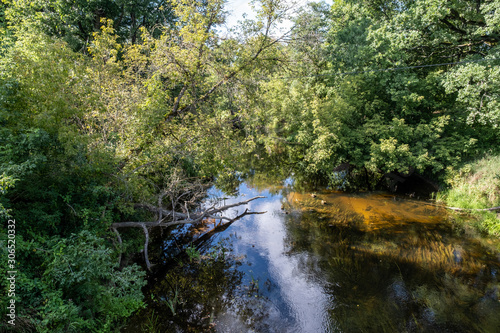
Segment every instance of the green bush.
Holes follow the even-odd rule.
[[[51,249],[44,264],[45,270],[42,279],[44,301],[40,309],[41,320],[39,322],[39,331],[44,332],[108,332],[118,319],[129,316],[133,312],[143,306],[141,289],[145,284],[144,278],[145,274],[137,265],[128,266],[119,272],[118,268],[118,260],[111,249],[106,246],[104,240],[87,231],[83,231],[78,234],[65,239],[52,240]]]

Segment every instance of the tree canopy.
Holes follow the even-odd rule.
[[[227,16],[224,0],[127,1],[123,0],[62,1],[58,0],[17,1],[3,0],[0,9],[0,217],[23,222],[22,235],[18,235],[19,262],[23,265],[18,300],[27,305],[22,315],[26,328],[33,327],[43,332],[109,331],[142,305],[143,271],[136,265],[125,267],[118,264],[122,251],[136,252],[144,244],[140,232],[119,246],[111,227],[114,222],[156,220],[155,212],[142,208],[157,205],[157,210],[188,211],[200,197],[189,190],[181,203],[179,189],[191,189],[190,184],[205,184],[217,176],[234,188],[235,171],[248,172],[267,163],[277,163],[280,175],[293,172],[302,179],[318,179],[330,186],[346,190],[383,188],[389,173],[403,177],[416,173],[441,184],[465,162],[498,152],[500,137],[500,1],[440,0],[393,1],[375,0],[338,0],[331,6],[316,2],[300,8],[280,0],[256,1],[257,18],[243,21],[229,33],[221,29]],[[282,27],[286,19],[293,21],[290,30]]]

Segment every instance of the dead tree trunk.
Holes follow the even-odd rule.
[[[183,224],[194,224],[199,223],[206,219],[210,218],[228,221],[220,226],[231,223],[241,218],[246,215],[255,214],[262,214],[267,212],[251,212],[246,209],[243,213],[231,218],[223,215],[216,215],[231,208],[243,205],[260,198],[264,198],[264,196],[258,196],[233,204],[225,205],[221,207],[217,207],[213,206],[204,210],[205,211],[190,214],[186,209],[184,213],[166,210],[161,207],[145,204],[136,205],[137,208],[142,208],[158,214],[158,220],[153,222],[140,221],[134,222],[119,222],[111,224],[111,228],[116,234],[121,247],[122,240],[117,229],[120,228],[142,228],[145,236],[144,252],[145,262],[148,270],[151,271],[151,266],[148,255],[149,229],[157,227],[166,227]],[[161,205],[161,198],[159,202]]]

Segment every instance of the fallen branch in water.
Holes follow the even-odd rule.
[[[481,209],[463,208],[455,207],[444,206],[439,204],[427,203],[425,204],[428,205],[443,208],[455,211],[495,211],[500,210],[500,206],[496,207],[487,208]]]
[[[229,221],[223,225],[233,222],[247,215],[258,214],[263,214],[267,212],[251,212],[247,209],[242,213],[233,218],[216,214],[223,212],[231,208],[247,204],[252,201],[261,198],[266,198],[263,196],[257,196],[247,200],[223,206],[218,208],[214,206],[208,208],[201,212],[191,213],[187,212],[183,213],[173,211],[169,211],[162,208],[147,204],[136,205],[136,207],[144,208],[148,210],[159,214],[158,220],[154,222],[136,221],[138,222],[116,222],[111,225],[111,229],[117,236],[121,246],[121,238],[117,228],[127,228],[131,227],[142,228],[145,236],[144,253],[146,265],[149,271],[151,271],[151,265],[148,256],[149,230],[150,228],[159,227],[169,227],[174,225],[187,224],[194,224],[199,223],[206,219],[210,218]],[[172,217],[172,220],[166,221],[166,217]]]
[[[444,208],[452,210],[457,211],[493,211],[500,210],[500,206],[496,207],[481,209],[470,209],[454,207],[446,207]]]
[[[260,198],[266,198],[263,196],[257,196],[247,200],[232,204],[223,206],[218,208],[212,207],[202,212],[198,213],[187,214],[175,212],[175,218],[182,218],[182,219],[165,222],[163,221],[166,216],[160,220],[153,222],[117,222],[112,224],[111,228],[135,227],[142,228],[143,226],[150,227],[167,227],[182,224],[195,224],[207,218],[212,218],[231,221],[237,218],[231,218],[224,216],[216,216],[216,214],[231,208],[243,205]],[[247,210],[241,215],[258,214],[257,212],[247,212]],[[156,209],[156,211],[171,212],[161,209]],[[153,208],[155,206],[148,205],[148,207]],[[242,216],[238,216],[240,219]]]

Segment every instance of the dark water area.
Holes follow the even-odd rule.
[[[250,215],[236,221],[220,232],[210,232],[219,221],[210,221],[196,228],[186,226],[170,235],[164,234],[156,246],[161,255],[157,261],[166,265],[150,281],[146,294],[148,307],[133,316],[123,332],[500,332],[500,267],[499,240],[476,235],[463,225],[455,223],[445,210],[427,201],[418,201],[383,193],[346,194],[325,190],[312,193],[296,190],[290,180],[274,186],[251,180],[239,186],[237,195],[224,199],[225,205],[259,195],[266,196],[234,210],[266,211],[266,214]],[[171,257],[192,242],[185,254]],[[224,193],[213,189],[210,195],[222,197]]]

